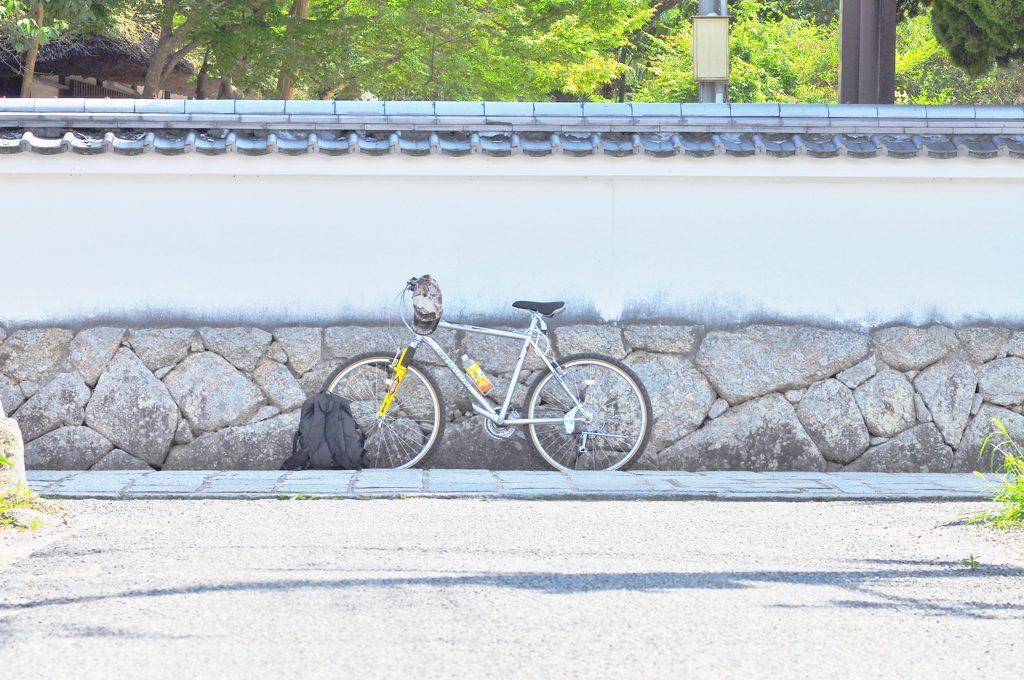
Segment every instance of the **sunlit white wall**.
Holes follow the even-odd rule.
[[[449,318],[478,319],[510,316],[513,299],[566,299],[577,316],[611,320],[649,318],[722,324],[754,320],[799,320],[825,324],[872,325],[895,321],[958,323],[983,319],[1024,323],[1024,269],[1017,263],[1024,249],[1024,162],[1011,159],[897,160],[726,158],[711,159],[302,157],[89,157],[20,155],[0,157],[0,182],[5,198],[0,220],[0,323],[10,326],[107,320],[274,323],[382,320],[405,279],[428,272],[441,281]]]

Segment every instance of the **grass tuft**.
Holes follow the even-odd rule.
[[[1004,425],[997,418],[991,418],[997,429],[984,440],[981,452],[982,457],[991,444],[990,462],[992,471],[1000,476],[1000,482],[993,500],[1003,505],[999,511],[978,513],[971,519],[971,523],[981,522],[1000,528],[1008,528],[1024,525],[1024,452],[1008,433]],[[975,473],[983,477],[979,471]]]
[[[32,530],[37,530],[43,527],[43,522],[38,519],[30,520],[27,526],[16,523],[14,517],[6,513],[10,510],[25,509],[51,515],[60,515],[64,513],[63,508],[57,503],[45,499],[34,493],[26,485],[20,484],[14,493],[0,495],[0,527],[7,529]]]

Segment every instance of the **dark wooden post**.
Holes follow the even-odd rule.
[[[840,35],[839,92],[839,104],[859,103],[860,23],[860,8],[861,0],[841,0],[840,14],[841,18]]]
[[[894,102],[895,75],[896,0],[841,0],[840,15],[841,19],[840,36],[839,103],[889,104]]]

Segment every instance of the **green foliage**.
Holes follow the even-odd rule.
[[[982,458],[991,444],[990,462],[992,470],[1000,469],[1001,482],[993,501],[1003,505],[1000,511],[979,513],[971,522],[986,522],[1000,528],[1024,525],[1024,452],[1011,437],[999,419],[993,418],[996,429],[984,440],[981,451]]]
[[[931,29],[931,18],[927,12],[899,25],[897,39],[896,78],[898,103],[922,104],[1024,104],[1024,64],[1014,63],[1002,70],[977,77],[956,65],[937,40]]]
[[[71,31],[81,30],[94,23],[102,12],[102,7],[92,0],[6,0],[0,0],[0,36],[10,44],[19,53],[27,50],[31,41],[38,37],[40,46],[60,37]],[[40,26],[30,15],[31,8],[42,2],[44,9],[44,20]]]
[[[754,0],[749,0],[733,8],[734,20],[731,37],[731,72],[729,90],[731,100],[735,102],[834,102],[836,98],[836,75],[838,67],[838,21],[822,25],[810,19],[783,17],[770,21],[761,19],[766,6]],[[659,48],[652,57],[650,69],[652,76],[641,84],[634,99],[638,101],[696,101],[697,87],[692,75],[692,26],[688,19],[682,22],[667,36],[656,41]]]
[[[1024,0],[934,0],[931,15],[933,28],[938,41],[948,52],[953,62],[973,76],[979,76],[989,72],[995,65],[1006,66],[1010,61],[1024,59]]]
[[[967,557],[961,560],[961,564],[967,566],[972,572],[976,571],[980,568],[980,564],[977,560],[975,555],[972,554]]]
[[[0,495],[0,527],[34,530],[42,528],[42,523],[37,519],[33,519],[28,526],[18,526],[12,517],[4,515],[9,510],[22,508],[53,515],[63,514],[63,510],[59,504],[44,499],[33,492],[24,484],[20,484],[14,493]]]

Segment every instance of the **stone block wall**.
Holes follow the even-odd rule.
[[[979,451],[995,417],[1024,442],[1024,334],[1004,328],[889,327],[868,333],[790,325],[753,325],[731,330],[706,330],[702,326],[638,325],[567,325],[550,331],[559,355],[593,350],[621,359],[645,381],[654,407],[653,436],[636,468],[674,470],[845,470],[895,472],[965,472],[990,469],[989,459],[979,460]],[[117,328],[0,330],[0,402],[19,422],[26,440],[26,462],[29,469],[277,469],[288,456],[302,400],[318,391],[329,373],[348,358],[372,350],[392,348],[408,339],[406,330],[339,325],[327,328]],[[458,381],[426,347],[416,357],[439,382],[448,408],[445,437],[427,466],[505,469],[545,469],[521,433],[500,442],[487,437]],[[466,351],[491,375],[500,394],[506,390],[518,351],[514,342],[441,330],[436,338],[455,357]],[[515,392],[519,406],[540,363],[533,355]]]

